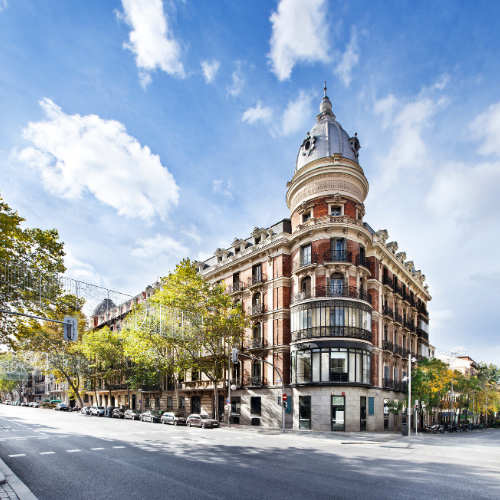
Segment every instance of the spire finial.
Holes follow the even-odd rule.
[[[324,83],[324,97],[327,97],[327,92],[326,94],[327,90],[326,81]]]

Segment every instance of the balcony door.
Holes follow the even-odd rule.
[[[344,279],[342,274],[338,273],[331,275],[329,280],[330,284],[330,288],[331,296],[342,296],[343,290]]]
[[[301,263],[302,265],[306,265],[311,264],[311,244],[309,244],[302,247],[301,248]]]

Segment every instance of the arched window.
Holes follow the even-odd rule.
[[[256,341],[260,341],[262,337],[261,333],[261,323],[256,323],[253,327],[253,340]]]
[[[304,277],[301,282],[301,290],[302,292],[306,292],[311,290],[311,277],[307,276],[308,277]]]

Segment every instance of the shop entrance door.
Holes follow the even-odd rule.
[[[345,431],[345,396],[331,396],[331,416],[332,420],[331,429],[333,431]]]
[[[201,400],[200,396],[192,396],[191,401],[191,413],[198,413],[198,415],[201,411]]]

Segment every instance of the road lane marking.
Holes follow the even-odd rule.
[[[104,448],[91,448],[91,450],[95,451],[100,450],[104,450]]]
[[[51,451],[49,452],[40,452],[40,455],[47,455],[54,454],[56,453]]]
[[[126,448],[125,446],[113,446],[114,449],[121,449]]]
[[[12,455],[9,455],[9,457],[23,457],[27,455],[24,454],[16,454]]]
[[[71,450],[65,450],[70,453],[76,452],[78,452],[82,451],[78,449],[75,449]]]

